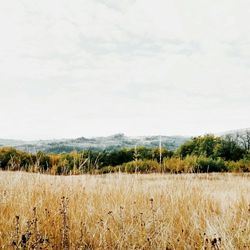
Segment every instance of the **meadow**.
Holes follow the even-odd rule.
[[[119,173],[100,175],[57,176],[34,173],[0,171],[0,249],[166,249],[250,249],[250,175],[246,173],[170,174],[129,174]]]

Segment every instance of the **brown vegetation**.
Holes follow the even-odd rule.
[[[69,176],[56,176],[6,171],[0,173],[0,249],[249,249],[250,243],[250,174],[180,174],[176,175],[164,174],[134,175],[120,174]]]

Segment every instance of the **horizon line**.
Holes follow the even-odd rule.
[[[23,141],[27,142],[38,141],[42,141],[61,140],[73,140],[81,138],[91,139],[96,138],[100,138],[105,137],[105,138],[114,136],[119,135],[121,135],[127,137],[147,137],[156,136],[175,137],[192,137],[205,135],[210,134],[217,135],[221,135],[233,132],[240,131],[245,131],[250,130],[250,127],[245,128],[233,129],[224,131],[216,132],[207,132],[196,134],[191,134],[193,135],[187,134],[168,134],[170,135],[164,134],[154,134],[134,135],[130,135],[122,132],[110,134],[108,135],[100,135],[86,136],[68,137],[54,138],[34,139],[26,139],[16,138],[4,137],[0,137],[0,140],[4,140]]]

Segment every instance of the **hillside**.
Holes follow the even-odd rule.
[[[93,137],[89,138],[85,137],[81,137],[74,139],[62,139],[46,140],[24,141],[20,140],[0,139],[0,146],[9,146],[14,147],[18,149],[30,152],[44,151],[50,153],[58,153],[84,150],[88,149],[97,150],[97,151],[106,149],[107,150],[118,149],[127,147],[130,148],[135,146],[142,146],[150,148],[157,147],[159,146],[159,142],[160,136],[136,136],[132,137],[121,133],[109,136],[103,137]],[[162,146],[170,150],[173,150],[177,148],[186,141],[192,137],[184,136],[161,136]],[[218,136],[232,135],[230,136],[242,135],[250,131],[250,127],[245,129],[240,129],[216,133],[217,137]]]
[[[133,137],[127,136],[123,134],[116,134],[111,136],[103,137],[96,137],[88,138],[82,137],[74,139],[50,140],[28,141],[12,140],[0,139],[0,146],[9,146],[26,151],[32,152],[41,151],[54,153],[69,152],[75,150],[79,151],[80,150],[88,149],[97,150],[105,150],[117,149],[126,147],[143,146],[152,148],[153,147],[158,147],[159,143],[159,136],[143,136]],[[172,150],[175,149],[187,140],[190,137],[180,136],[161,136],[162,146]]]

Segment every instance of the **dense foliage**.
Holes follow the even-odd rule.
[[[93,173],[104,173],[120,171],[132,173],[135,172],[147,173],[152,172],[170,172],[174,173],[189,172],[213,172],[236,171],[250,171],[250,151],[249,149],[250,141],[246,141],[248,137],[231,136],[219,137],[212,135],[207,135],[193,138],[182,145],[175,151],[171,151],[164,148],[148,148],[144,147],[126,148],[118,150],[106,150],[102,151],[88,150],[78,152],[74,151],[69,153],[50,153],[38,152],[34,154],[10,148],[4,147],[0,148],[0,169],[7,170],[22,170],[34,172],[44,172],[54,174],[70,174]]]

